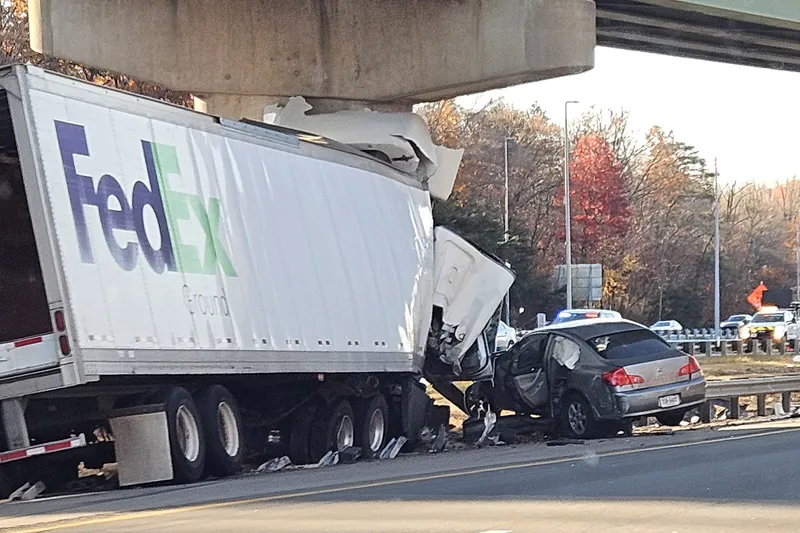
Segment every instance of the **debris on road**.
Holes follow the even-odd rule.
[[[439,425],[439,429],[428,450],[429,453],[438,453],[444,451],[447,444],[447,435],[448,431],[444,424]]]
[[[497,416],[493,411],[488,411],[483,419],[484,429],[482,434],[478,440],[477,439],[476,446],[478,447],[482,446],[482,445],[489,435],[494,428],[497,422]]]
[[[263,463],[257,468],[256,467],[255,473],[274,472],[278,471],[292,464],[290,458],[287,456],[282,456],[270,460]]]
[[[339,462],[345,464],[354,463],[362,457],[362,448],[354,446],[349,446],[339,451]]]
[[[392,459],[396,458],[402,448],[407,442],[407,438],[405,436],[401,436],[396,438],[391,439],[389,443],[385,447],[379,455],[379,459]]]

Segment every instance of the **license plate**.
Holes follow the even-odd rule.
[[[670,395],[659,398],[659,406],[662,408],[667,408],[676,406],[680,404],[680,395],[674,394],[675,395]]]

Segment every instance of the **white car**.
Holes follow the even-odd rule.
[[[495,351],[506,351],[517,342],[517,333],[515,329],[506,324],[502,321],[499,321],[495,344]]]
[[[657,322],[650,327],[651,331],[655,332],[661,335],[679,334],[683,331],[683,327],[678,321],[674,320],[663,320]]]

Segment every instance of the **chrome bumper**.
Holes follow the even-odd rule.
[[[704,402],[706,397],[706,383],[704,377],[686,382],[676,383],[634,391],[614,392],[614,398],[616,406],[615,412],[601,415],[601,416],[614,419],[631,418],[692,407]],[[680,395],[680,404],[666,409],[659,406],[659,398],[675,394]]]

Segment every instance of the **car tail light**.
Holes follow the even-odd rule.
[[[701,369],[695,357],[693,356],[689,356],[689,363],[680,368],[678,375],[681,376],[690,376],[695,373],[701,372]]]
[[[602,379],[611,386],[618,387],[628,385],[643,384],[644,380],[641,376],[628,374],[624,368],[620,368],[612,372],[607,372],[602,375]]]

